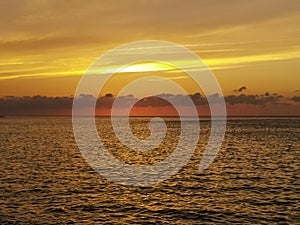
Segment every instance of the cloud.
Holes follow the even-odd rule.
[[[248,95],[243,94],[236,96],[237,95],[233,95],[225,96],[225,99],[226,103],[233,105],[236,104],[246,104],[261,105],[265,105],[269,103],[273,104],[277,104],[283,96],[277,95],[278,94],[268,95]]]
[[[246,86],[243,86],[238,89],[234,89],[234,92],[241,92],[247,89]]]
[[[49,97],[36,95],[38,96],[25,96],[21,97],[11,96],[0,98],[0,115],[71,115],[73,97]],[[186,101],[187,97],[190,97],[196,106],[207,108],[208,106],[208,100],[214,104],[218,103],[221,96],[217,95],[211,95],[206,98],[199,93],[188,95],[182,95],[162,94],[154,96],[150,96],[140,100],[135,104],[135,108],[153,108],[162,109],[165,107],[172,107],[171,102],[176,105],[181,106],[189,106]],[[257,106],[265,106],[276,105],[282,108],[288,107],[286,103],[282,101],[286,98],[278,94],[266,95],[249,95],[241,94],[239,95],[234,95],[224,96],[227,106],[233,106],[237,109],[240,105]],[[100,112],[103,110],[108,113],[112,106],[116,98],[112,94],[107,94],[98,98],[96,104],[96,109]],[[138,100],[132,95],[125,96],[117,96],[119,103],[118,107],[124,108]],[[83,94],[78,97],[81,107],[86,107],[87,103],[95,100],[95,97],[87,94]],[[295,96],[289,100],[291,100],[298,104],[300,101],[300,96]]]
[[[290,99],[296,102],[300,102],[300,96],[295,96]]]
[[[25,96],[21,97],[11,96],[7,96],[0,99],[0,114],[5,115],[45,115],[54,114],[58,113],[59,114],[66,110],[68,111],[72,106],[73,98],[69,97],[50,97],[42,96],[36,95],[38,96]]]
[[[88,5],[84,1],[76,0],[69,2],[55,0],[35,1],[20,1],[13,0],[2,2],[0,9],[2,26],[4,26],[3,32],[10,33],[28,33],[29,29],[37,35],[42,35],[54,33],[62,33],[71,32],[81,36],[86,31],[97,33],[108,34],[108,31],[122,30],[122,33],[132,33],[127,31],[129,27],[131,32],[142,27],[147,27],[146,32],[160,31],[161,34],[164,30],[175,32],[179,28],[191,29],[192,28],[200,33],[204,30],[214,29],[220,27],[236,26],[241,24],[254,23],[258,21],[264,21],[290,14],[299,10],[299,5],[298,1],[294,0],[283,1],[279,0],[273,0],[271,5],[266,1],[257,0],[249,1],[230,0],[225,2],[221,1],[204,1],[191,0],[186,3],[178,0],[154,1],[148,1],[144,0],[136,1],[97,1],[91,0]],[[106,31],[103,29],[96,28],[106,28]],[[173,24],[176,20],[176,26]],[[136,35],[135,32],[130,35]]]

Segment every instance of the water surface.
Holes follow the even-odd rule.
[[[225,140],[219,154],[208,170],[198,172],[199,163],[209,134],[209,120],[201,121],[201,137],[194,155],[188,164],[178,173],[170,179],[150,187],[137,187],[123,186],[106,180],[93,170],[82,157],[75,142],[72,130],[71,118],[63,117],[5,117],[0,120],[0,224],[152,224],[165,223],[176,224],[216,224],[221,223],[266,224],[278,223],[287,224],[296,224],[300,222],[299,213],[300,187],[299,182],[300,160],[300,122],[299,118],[237,118],[229,120]],[[113,134],[108,118],[97,118],[99,135],[115,157],[129,164],[143,165],[156,163],[171,153],[178,140],[180,122],[173,118],[166,118],[168,129],[166,139],[158,148],[148,152],[135,152],[123,146]],[[148,118],[133,118],[132,123],[133,132],[140,138],[146,138],[149,133],[147,128]]]

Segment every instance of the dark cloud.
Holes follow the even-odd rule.
[[[73,97],[53,97],[39,96],[32,96],[34,97],[28,96],[19,97],[13,96],[7,96],[3,98],[0,98],[0,114],[5,115],[46,115],[58,113],[71,109],[72,105]]]
[[[51,97],[41,96],[25,96],[21,97],[11,96],[0,98],[0,115],[71,115],[73,101],[73,97]],[[154,96],[150,96],[140,100],[134,105],[137,107],[160,107],[171,106],[171,102],[176,105],[189,106],[187,99],[189,96],[196,106],[208,106],[208,101],[212,103],[218,103],[222,97],[217,94],[211,95],[206,98],[198,93],[187,95],[182,95],[162,94]],[[249,95],[242,94],[238,95],[230,95],[224,97],[227,105],[236,105],[247,104],[263,106],[270,104],[279,104],[283,96],[277,94]],[[107,94],[98,98],[96,104],[96,109],[110,109],[112,106],[116,98],[111,94]],[[117,107],[125,107],[138,100],[132,95],[131,95],[117,97],[120,103]],[[95,97],[86,94],[82,94],[78,98],[81,107],[85,107],[90,101],[94,101]],[[300,102],[300,96],[296,96],[290,99],[296,102]]]
[[[235,89],[232,91],[237,92],[241,92],[247,89],[246,86],[243,86],[238,89]]]
[[[295,96],[290,99],[296,102],[300,102],[300,96]]]
[[[268,103],[276,104],[283,96],[277,95],[278,94],[268,95],[248,95],[242,94],[237,96],[235,95],[225,96],[225,99],[226,103],[233,105],[234,104],[249,104],[260,105],[264,105]]]

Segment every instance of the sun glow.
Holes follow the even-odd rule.
[[[100,69],[93,72],[108,73],[126,73],[145,72],[165,71],[167,71],[177,69],[173,66],[165,63],[159,62],[144,62],[140,63],[132,64],[131,65],[123,67],[105,68]]]

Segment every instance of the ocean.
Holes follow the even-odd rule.
[[[200,137],[194,153],[189,162],[177,173],[165,181],[148,186],[127,186],[112,182],[93,170],[82,156],[76,144],[72,129],[72,121],[70,117],[2,117],[0,123],[0,224],[225,224],[300,224],[300,141],[300,117],[293,117],[244,117],[228,118],[225,139],[217,156],[208,169],[199,172],[199,164],[210,133],[210,122],[208,118],[200,119]],[[180,123],[177,118],[165,118],[168,133],[161,144],[153,150],[140,152],[132,150],[123,145],[114,134],[109,118],[98,117],[96,121],[99,136],[109,151],[119,160],[131,165],[148,165],[157,163],[172,153],[180,134]],[[149,118],[145,117],[130,118],[133,132],[138,138],[146,138],[149,134],[148,126]]]

